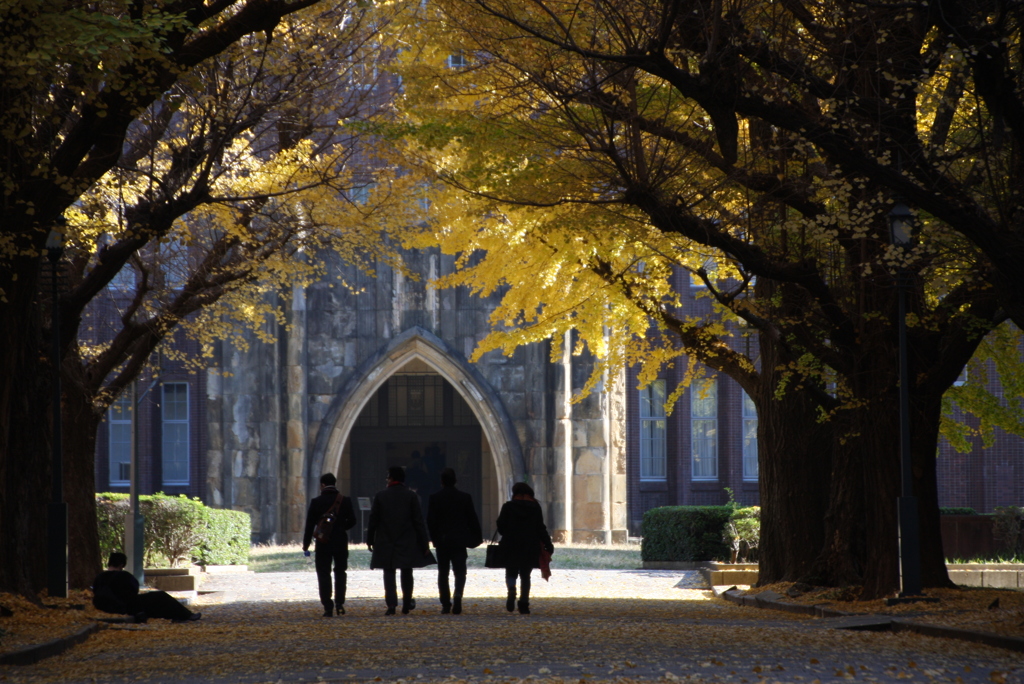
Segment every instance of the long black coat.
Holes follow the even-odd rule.
[[[436,562],[429,553],[428,535],[424,522],[420,499],[416,493],[401,483],[396,483],[377,493],[372,504],[367,530],[367,543],[372,546],[371,568],[380,569],[419,568]]]
[[[503,504],[497,520],[497,529],[502,536],[499,543],[507,567],[539,567],[539,559],[541,544],[550,552],[555,551],[543,518],[542,509],[536,501],[525,499],[514,499]]]
[[[356,519],[350,497],[344,497],[335,487],[326,487],[321,494],[311,501],[308,511],[303,536],[303,549],[308,549],[313,540],[314,529],[317,523],[333,504],[337,496],[343,497],[339,507],[329,542],[329,547],[325,549],[323,543],[318,540],[315,544],[315,551],[320,552],[328,550],[335,551],[343,551],[346,558],[349,540],[347,531],[356,525]]]
[[[442,490],[431,495],[428,500],[427,526],[430,538],[436,548],[446,547],[473,548],[482,544],[482,529],[470,494],[459,490],[452,486],[444,486]]]

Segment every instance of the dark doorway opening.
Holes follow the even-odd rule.
[[[471,494],[481,516],[482,492],[481,456],[482,452],[482,429],[466,402],[451,385],[436,373],[395,374],[377,391],[364,408],[350,434],[349,454],[351,497],[371,497],[384,487],[387,468],[393,464],[406,469],[406,483],[419,494],[425,517],[429,495],[440,489],[440,471],[449,466],[457,472],[458,488]]]

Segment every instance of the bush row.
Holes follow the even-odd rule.
[[[976,509],[969,507],[940,507],[940,515],[977,515]]]
[[[718,506],[667,506],[648,510],[643,517],[641,555],[643,561],[674,561],[749,560],[754,556],[759,542],[760,524],[760,507]]]
[[[184,495],[172,496],[159,493],[139,496],[140,513],[144,516],[144,564],[149,567],[165,564],[176,567],[183,562],[192,562],[204,565],[248,564],[251,530],[250,514],[240,511],[209,508],[197,499],[190,499]],[[101,557],[106,559],[111,551],[124,550],[126,521],[129,511],[129,495],[120,493],[101,493],[96,495]]]

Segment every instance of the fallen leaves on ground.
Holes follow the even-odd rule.
[[[747,594],[751,596],[769,590],[782,595],[780,601],[808,605],[827,604],[830,608],[848,613],[885,615],[913,620],[919,622],[1012,636],[1024,637],[1024,592],[1006,589],[964,587],[960,588],[930,588],[923,591],[926,598],[939,598],[938,602],[912,602],[887,606],[884,599],[860,601],[856,600],[857,588],[814,588],[795,597],[787,595],[795,583],[783,582],[750,589]]]
[[[96,618],[105,616],[91,606],[91,592],[70,590],[68,598],[51,598],[43,596],[40,604],[33,603],[23,596],[7,593],[0,593],[0,605],[10,611],[13,615],[0,617],[0,653],[8,653],[27,647],[44,643],[76,633],[87,626],[95,623]]]

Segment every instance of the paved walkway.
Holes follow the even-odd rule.
[[[532,594],[537,601],[552,597],[660,599],[685,597],[691,600],[705,600],[703,592],[708,588],[698,571],[621,570],[556,570],[549,581],[541,580],[538,570],[533,573]],[[202,583],[201,591],[226,592],[222,600],[245,602],[317,600],[316,574],[311,570],[304,572],[272,573],[231,573],[207,576]],[[504,573],[500,570],[472,568],[468,572],[465,596],[472,598],[505,597]],[[381,572],[372,570],[349,570],[347,599],[380,599],[383,611],[383,592]],[[414,570],[415,595],[421,607],[434,606],[438,599],[435,568]]]
[[[119,625],[106,629],[64,654],[30,666],[0,668],[0,681],[42,684],[141,681],[161,682],[272,683],[379,681],[567,682],[659,680],[665,682],[821,682],[847,680],[1024,684],[1020,654],[972,644],[913,635],[829,630],[827,621],[734,606],[699,588],[697,574],[675,571],[557,570],[549,583],[535,578],[533,614],[525,616],[505,612],[501,571],[471,569],[464,615],[439,615],[432,570],[416,571],[418,607],[412,614],[385,617],[379,572],[351,571],[347,616],[322,619],[312,572],[212,576],[203,586],[200,622],[176,624],[155,620],[143,625]]]

